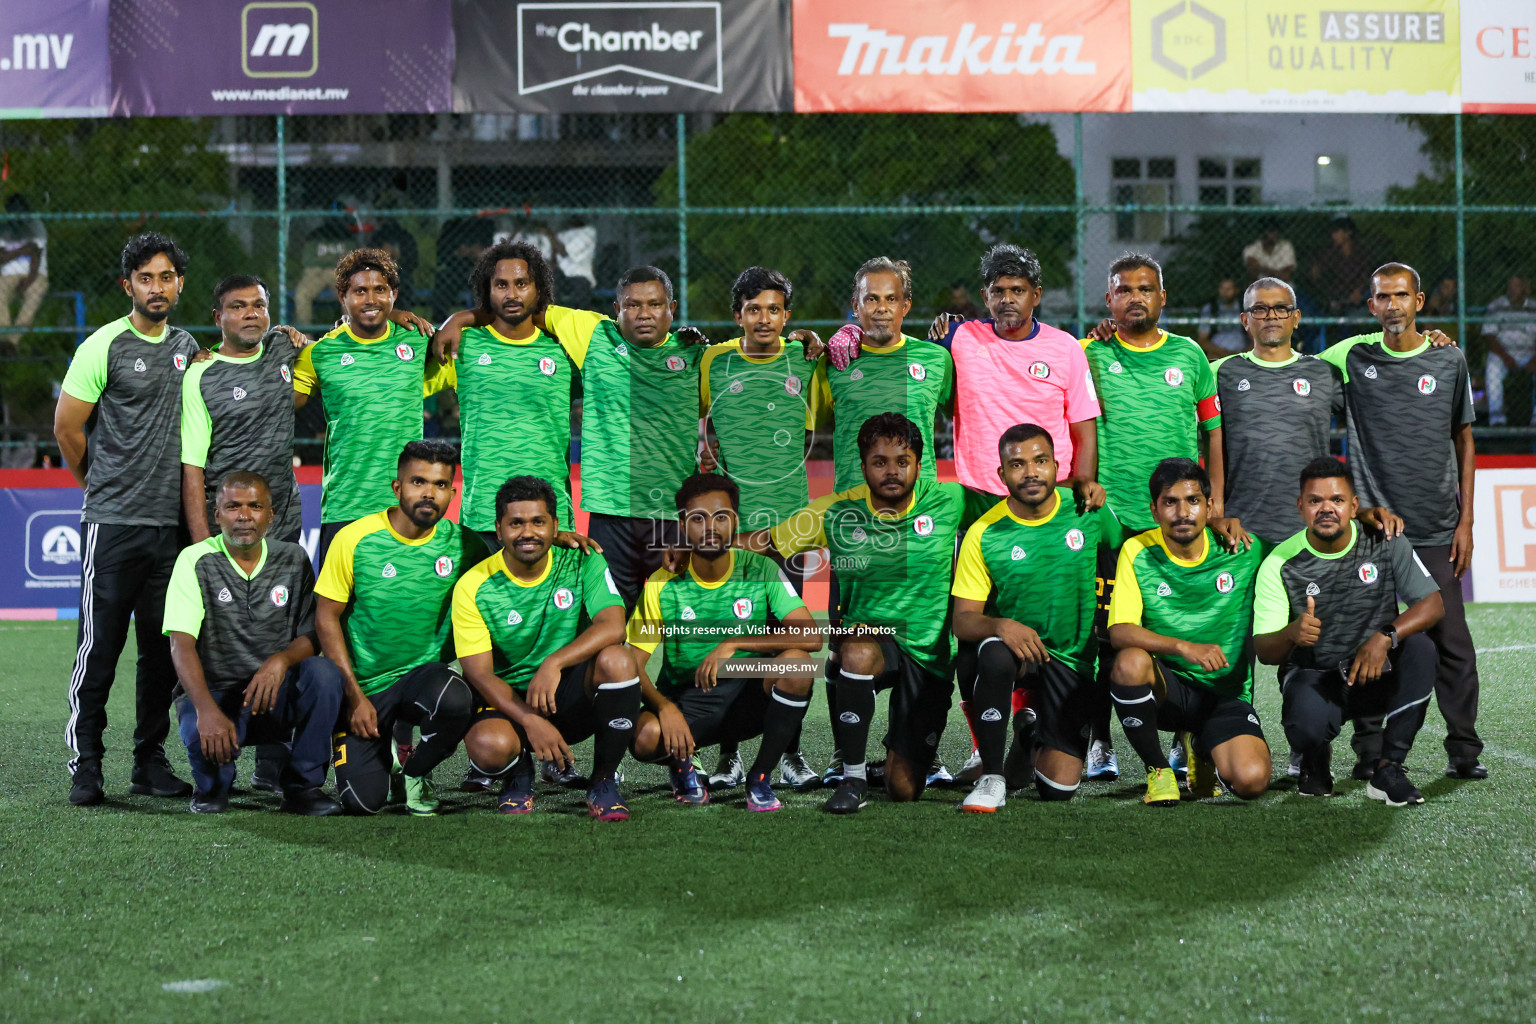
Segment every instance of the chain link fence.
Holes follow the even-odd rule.
[[[150,227],[172,235],[190,255],[187,288],[174,320],[211,344],[211,290],[226,273],[259,273],[281,297],[282,320],[317,331],[341,313],[329,279],[337,256],[363,243],[393,249],[404,271],[400,306],[437,319],[468,304],[467,274],[477,252],[501,237],[528,239],[555,258],[558,302],[607,310],[618,274],[635,263],[657,263],[678,281],[681,318],[720,339],[731,336],[730,282],[754,262],[783,270],[795,284],[794,325],[826,330],[846,321],[853,268],[873,254],[911,260],[915,303],[904,329],[919,335],[938,311],[984,313],[976,260],[991,242],[1018,241],[1040,254],[1047,288],[1042,319],[1081,331],[1103,315],[1102,262],[1122,249],[1150,250],[1165,261],[1170,301],[1162,323],[1219,347],[1236,344],[1236,301],[1256,269],[1248,258],[1262,241],[1261,266],[1290,251],[1305,319],[1297,340],[1308,349],[1375,326],[1360,301],[1369,269],[1392,258],[1422,271],[1428,306],[1421,318],[1466,346],[1478,391],[1480,451],[1530,451],[1535,298],[1527,321],[1521,286],[1536,257],[1529,231],[1536,121],[1512,117],[1413,116],[1395,119],[1413,175],[1399,173],[1364,203],[1331,179],[1321,155],[1312,197],[1296,202],[1257,157],[1205,157],[1198,120],[1184,120],[1160,157],[1084,144],[1082,116],[938,115],[431,115],[24,121],[0,123],[0,398],[5,466],[39,465],[52,456],[51,411],[72,349],[96,327],[126,312],[116,261],[127,236]],[[319,417],[301,419],[301,457],[317,460]],[[430,410],[429,432],[455,432],[451,402]],[[1502,400],[1490,414],[1486,395],[1490,338]]]

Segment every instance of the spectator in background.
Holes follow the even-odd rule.
[[[972,299],[967,282],[963,280],[956,280],[951,283],[949,291],[949,303],[940,310],[941,314],[947,314],[968,320],[981,319],[985,315]]]
[[[597,251],[597,228],[578,218],[573,220],[553,236],[556,277],[556,292],[564,305],[581,308],[588,307],[596,278],[594,264]]]
[[[1455,330],[1457,318],[1458,281],[1453,275],[1443,275],[1437,281],[1433,288],[1427,291],[1424,305],[1419,315],[1419,322],[1443,331]]]
[[[1248,338],[1241,325],[1240,316],[1243,312],[1236,280],[1231,277],[1220,280],[1216,297],[1201,307],[1197,343],[1212,361],[1248,349]]]
[[[306,327],[315,327],[314,300],[323,292],[334,287],[335,268],[338,260],[356,246],[352,226],[346,219],[332,218],[324,221],[312,230],[306,238],[301,253],[302,271],[293,289],[294,323]]]
[[[41,219],[24,217],[31,212],[29,203],[23,194],[17,193],[6,198],[4,210],[11,217],[0,224],[0,327],[15,326],[24,330],[30,326],[47,292],[47,231]],[[0,337],[13,346],[19,342],[20,331],[3,333]],[[13,323],[10,311],[12,301],[19,298],[19,307]]]
[[[449,219],[444,222],[437,239],[437,263],[433,286],[433,304],[435,317],[440,320],[472,302],[467,301],[469,273],[480,254],[494,243],[495,226],[491,220],[483,217]]]
[[[1249,282],[1262,277],[1272,277],[1291,282],[1296,266],[1296,257],[1293,244],[1282,236],[1278,223],[1273,217],[1266,217],[1260,222],[1261,237],[1244,248],[1242,255]]]
[[[408,308],[412,305],[413,281],[419,262],[419,248],[415,237],[399,221],[387,217],[371,234],[371,244],[390,253],[399,267],[400,283],[397,304],[400,308]]]
[[[1363,304],[1365,297],[1362,283],[1370,280],[1375,263],[1362,249],[1356,237],[1356,226],[1350,217],[1342,217],[1335,220],[1330,228],[1331,244],[1312,264],[1311,275],[1315,294],[1320,298],[1325,317],[1364,316]],[[1329,325],[1328,336],[1330,340],[1341,340],[1359,333],[1360,329],[1356,324]]]
[[[1510,276],[1505,295],[1495,298],[1487,307],[1483,336],[1488,348],[1484,379],[1490,425],[1505,425],[1507,420],[1506,388],[1513,401],[1517,422],[1530,422],[1532,409],[1533,373],[1536,369],[1536,307],[1530,303],[1528,281],[1523,275]]]

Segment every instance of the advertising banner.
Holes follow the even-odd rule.
[[[113,0],[111,18],[111,114],[118,116],[436,112],[450,109],[454,51],[451,10],[445,0],[370,0],[367,4],[338,0],[216,0]]]
[[[1475,480],[1475,508],[1473,557],[1471,570],[1474,599],[1480,602],[1536,602],[1536,468],[1479,468]]]
[[[1025,6],[1011,0],[973,0],[967,3],[935,3],[930,0],[794,0],[794,109],[798,112],[927,112],[1128,111],[1131,87],[1128,0],[1038,0]]]
[[[1191,111],[1454,112],[1459,110],[1460,24],[1457,0],[1359,0],[1345,9],[1331,0],[1130,0],[1134,83],[1133,108],[1137,111]]]
[[[1536,18],[1536,7],[1527,0],[1460,0],[1462,111],[1469,113],[1536,113]]]
[[[666,2],[506,2],[502,0],[460,0],[452,9],[458,56],[453,77],[453,101],[455,111],[584,113],[589,112],[664,112],[790,109],[790,69],[789,0],[670,0]]]
[[[75,117],[101,117],[107,112],[109,91],[108,37],[109,0],[61,0],[46,4],[17,3],[0,6],[0,118]]]

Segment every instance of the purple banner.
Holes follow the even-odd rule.
[[[226,0],[113,0],[111,15],[111,114],[115,116],[360,113],[427,113],[450,110],[454,47],[450,0],[255,0],[243,3]]]
[[[0,4],[0,117],[12,118],[104,116],[108,107],[108,0],[55,0],[49,3]]]

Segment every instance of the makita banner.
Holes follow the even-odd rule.
[[[255,0],[113,0],[111,11],[111,113],[116,116],[435,112],[448,110],[454,53],[451,13],[447,0]]]
[[[1036,0],[1026,5],[1013,0],[972,0],[966,3],[937,3],[932,0],[794,0],[794,109],[799,112],[927,112],[1128,111],[1131,97],[1129,0]]]
[[[787,110],[790,106],[791,56],[788,0],[683,0],[679,2],[506,2],[502,0],[457,0],[452,11],[458,52],[452,84],[455,111],[550,112],[679,112],[701,110]]]
[[[13,3],[0,5],[0,118],[101,117],[107,110],[109,87],[107,52],[109,0],[61,0],[50,3]]]

